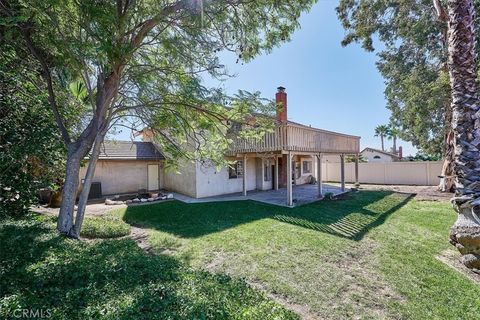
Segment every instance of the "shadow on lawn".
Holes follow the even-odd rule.
[[[5,221],[0,226],[0,319],[14,319],[17,309],[47,310],[52,318],[59,319],[140,319],[167,318],[179,319],[188,318],[218,318],[227,319],[246,310],[253,310],[261,318],[271,314],[283,318],[295,318],[290,312],[277,306],[239,280],[235,280],[223,275],[212,275],[206,272],[192,270],[185,267],[174,258],[166,255],[153,256],[145,254],[132,240],[108,240],[91,243],[86,243],[65,238],[54,231],[54,226],[46,227],[45,222],[31,221]]]
[[[359,241],[373,228],[383,223],[388,216],[403,206],[411,199],[410,195],[395,194],[391,192],[363,191],[352,195],[347,200],[321,201],[294,208],[279,207],[249,200],[243,201],[200,203],[189,204],[177,201],[145,206],[132,206],[127,208],[123,218],[127,223],[134,224],[170,233],[182,237],[191,238],[198,237],[262,219],[268,218],[354,240]]]

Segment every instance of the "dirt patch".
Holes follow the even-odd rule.
[[[226,254],[223,252],[217,252],[216,251],[215,256],[208,264],[206,264],[204,268],[208,271],[212,273],[218,272],[221,267],[227,259],[228,258]]]
[[[139,247],[147,253],[151,255],[155,255],[159,253],[150,245],[150,244],[148,240],[149,235],[148,234],[148,230],[146,229],[131,225],[131,231],[130,235],[126,236],[126,238],[129,238],[136,242]],[[172,253],[164,252],[160,252],[163,254],[170,254]]]
[[[102,216],[112,210],[117,209],[124,208],[128,206],[124,204],[120,205],[106,205],[103,203],[95,203],[93,204],[89,204],[86,206],[85,213],[86,216]],[[45,206],[35,206],[31,208],[33,212],[44,214],[53,214],[58,216],[59,212],[59,208],[53,208]]]
[[[335,281],[337,290],[336,294],[331,299],[332,309],[342,310],[347,306],[351,309],[358,310],[358,314],[377,319],[387,319],[395,316],[388,313],[387,305],[391,301],[404,301],[404,298],[392,288],[388,284],[379,270],[379,263],[376,258],[372,253],[377,251],[377,245],[373,240],[365,239],[346,251],[337,253],[338,255],[326,258],[332,266],[331,268],[338,268],[333,276],[338,277]]]
[[[453,197],[453,193],[445,193],[438,191],[436,186],[424,186],[402,185],[385,185],[365,184],[361,184],[359,190],[375,190],[390,191],[402,193],[414,194],[416,200],[425,201],[449,201]],[[346,186],[351,188],[355,185],[350,184]]]
[[[286,297],[282,295],[272,292],[260,281],[256,279],[254,280],[246,280],[249,285],[255,289],[263,292],[266,296],[290,310],[294,312],[299,315],[301,319],[306,320],[327,319],[312,311],[308,305],[304,305],[293,302]]]
[[[456,271],[462,274],[471,280],[476,282],[480,285],[480,274],[474,272],[469,269],[460,262],[460,254],[456,251],[448,249],[444,251],[438,256],[436,258],[448,266],[452,268]]]

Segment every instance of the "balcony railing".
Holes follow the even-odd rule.
[[[354,154],[359,152],[359,143],[360,137],[337,133],[319,129],[311,128],[293,124],[285,124],[276,127],[275,131],[267,134],[261,139],[249,139],[235,138],[229,150],[229,154],[266,152],[287,151],[308,152],[317,153],[321,152],[328,153],[337,153]]]

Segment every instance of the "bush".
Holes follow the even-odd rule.
[[[82,227],[81,236],[88,238],[114,238],[128,235],[130,232],[130,225],[129,225],[118,218],[111,216],[106,216],[102,217],[85,217]]]
[[[332,192],[328,192],[324,194],[324,198],[330,200],[332,200],[334,197],[334,193]]]

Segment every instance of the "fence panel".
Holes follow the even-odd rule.
[[[439,184],[439,176],[441,172],[443,162],[439,161],[428,161],[424,162],[395,162],[373,163],[359,163],[359,183],[382,184],[415,185],[427,185],[434,186]],[[329,163],[323,163],[324,180],[337,182],[340,181],[340,163],[327,162]],[[355,178],[354,171],[354,163],[345,163],[345,174],[346,182],[354,182]]]

